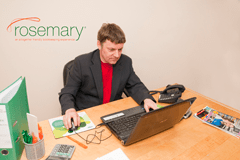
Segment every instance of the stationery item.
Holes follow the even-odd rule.
[[[29,136],[27,132],[27,130],[26,130],[22,131],[22,133],[23,139],[25,143],[29,143]]]
[[[47,158],[46,160],[70,160],[74,152],[75,148],[76,147],[72,145],[60,144],[56,144],[51,153]]]
[[[49,123],[51,127],[55,138],[59,138],[67,136],[86,131],[92,129],[96,128],[95,127],[94,123],[93,123],[85,112],[79,112],[78,114],[80,118],[81,124],[80,122],[80,127],[78,127],[76,131],[70,133],[70,131],[66,129],[63,123],[63,117],[59,117],[51,119],[49,119]]]
[[[27,133],[27,130],[23,130],[25,131],[22,131],[23,140],[25,143],[32,144],[33,142],[33,136]]]
[[[24,140],[23,143],[25,144],[25,148],[26,156],[28,160],[37,160],[42,158],[45,154],[44,138],[43,136],[43,139],[38,141],[39,142],[33,143],[26,143]]]
[[[20,159],[24,148],[22,133],[23,130],[28,130],[28,126],[27,117],[26,113],[29,113],[28,101],[27,97],[26,84],[25,78],[20,77],[13,83],[5,89],[4,90],[0,92],[0,159],[3,160],[9,160],[9,159],[13,160]]]
[[[32,132],[32,144],[33,144],[38,142],[38,138],[34,135],[34,132]]]
[[[122,148],[119,148],[101,157],[96,159],[97,160],[129,160],[129,159],[121,149]]]
[[[31,135],[34,133],[34,136],[37,137],[38,141],[39,140],[38,125],[38,121],[36,116],[31,114],[27,113],[28,124],[30,136]]]
[[[41,140],[43,137],[42,128],[38,123],[38,127],[39,137]]]
[[[162,108],[165,107],[158,104],[157,105],[158,108]]]
[[[66,137],[76,143],[80,146],[84,148],[85,149],[89,148],[88,147],[82,143],[72,138],[73,137],[66,136]]]
[[[187,99],[180,102],[175,103],[162,108],[157,109],[146,113],[142,106],[135,107],[125,110],[106,115],[101,117],[101,119],[117,138],[121,141],[122,145],[129,145],[136,142],[144,139],[166,130],[172,127],[180,121],[191,106],[194,101],[195,101],[196,97],[192,97],[194,98]]]
[[[234,117],[218,111],[207,106],[194,114],[194,117],[200,120],[205,123],[223,131],[238,138],[240,138],[240,117]]]

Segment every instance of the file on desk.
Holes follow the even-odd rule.
[[[24,130],[28,130],[28,126],[27,117],[26,113],[29,113],[29,109],[27,95],[25,78],[20,77],[13,83],[5,89],[4,90],[0,92],[0,159],[3,160],[19,160],[21,157],[24,146],[22,135],[22,131]]]
[[[121,149],[122,148],[119,148],[101,157],[96,159],[97,160],[129,160],[129,159]]]

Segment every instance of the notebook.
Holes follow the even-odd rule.
[[[129,109],[114,113],[101,117],[101,119],[116,137],[121,141],[122,145],[126,146],[134,143],[149,137],[166,130],[172,127],[180,121],[188,110],[192,104],[196,99],[195,97],[189,99],[178,102],[159,109],[150,111],[151,112],[146,113],[144,108],[141,106],[134,107]]]

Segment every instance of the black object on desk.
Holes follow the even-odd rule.
[[[69,128],[69,132],[71,133],[76,130],[77,130],[79,126],[75,126],[74,123],[73,118],[71,118],[71,128]]]

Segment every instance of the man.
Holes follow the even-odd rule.
[[[88,108],[120,99],[121,99],[122,94],[125,87],[132,98],[139,104],[144,104],[144,108],[148,113],[150,108],[157,109],[157,106],[153,97],[148,94],[148,90],[135,73],[132,66],[132,60],[128,56],[121,54],[126,41],[124,33],[120,27],[115,24],[103,24],[98,33],[97,45],[98,49],[86,54],[81,55],[75,58],[73,66],[69,74],[67,82],[65,86],[61,91],[59,98],[61,104],[64,124],[68,130],[71,126],[71,118],[73,118],[75,127],[80,125],[80,119],[76,111]]]

